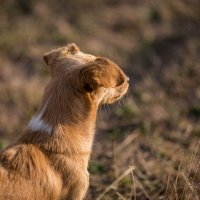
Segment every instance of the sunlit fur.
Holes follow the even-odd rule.
[[[122,97],[126,92],[128,88],[127,77],[117,65],[110,60],[82,53],[75,44],[70,44],[65,47],[57,49],[44,55],[45,62],[49,65],[52,77],[50,82],[45,90],[41,105],[25,130],[15,143],[2,150],[0,157],[0,199],[19,200],[82,200],[86,193],[89,183],[89,179],[87,169],[93,141],[96,117],[97,111],[100,104],[112,103]]]

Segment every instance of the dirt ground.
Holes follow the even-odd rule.
[[[43,54],[50,50],[73,42],[79,45],[83,51],[97,55],[106,56],[120,65],[130,78],[130,86],[128,94],[119,102],[114,105],[101,107],[97,122],[97,132],[93,148],[93,152],[89,168],[90,176],[90,186],[86,200],[110,200],[114,199],[125,200],[142,200],[146,199],[153,200],[163,199],[192,200],[200,199],[200,65],[200,0],[154,0],[150,1],[128,0],[121,1],[117,0],[75,0],[61,1],[45,0],[41,1],[37,0],[2,0],[0,10],[0,141],[1,146],[5,146],[14,140],[23,130],[39,104],[43,90],[49,79],[48,67],[44,63],[42,58]]]

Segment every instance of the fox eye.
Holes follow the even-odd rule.
[[[87,83],[84,87],[84,89],[88,92],[92,92],[93,91],[92,87],[88,84]]]
[[[121,76],[117,79],[116,84],[116,86],[121,86],[119,85],[123,84],[124,80],[125,79]]]

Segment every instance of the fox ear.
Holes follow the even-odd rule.
[[[72,43],[71,43],[66,46],[59,48],[56,49],[46,53],[43,57],[45,61],[46,64],[49,65],[53,64],[56,61],[61,57],[66,56],[64,55],[70,54],[72,55],[78,52],[79,51],[81,50],[79,48],[76,44]]]
[[[80,51],[80,49],[75,43],[71,43],[67,45],[67,51],[71,54],[73,55],[74,54]]]
[[[112,76],[112,70],[114,70],[110,65],[108,60],[106,59],[101,58],[97,58],[95,61],[84,66],[85,67],[80,70],[80,79],[82,84],[82,88],[86,91],[88,92],[92,92],[98,88],[99,87],[104,87],[106,88],[111,87],[115,87],[115,82]]]
[[[70,68],[72,64],[73,65],[77,64],[78,61],[72,57],[72,56],[80,51],[78,46],[73,43],[71,43],[66,46],[59,48],[56,49],[46,53],[43,57],[45,62],[50,68],[50,69],[52,76],[57,75],[61,73],[68,68]]]
[[[48,53],[44,55],[43,58],[46,64],[49,65],[50,65],[50,62],[51,58],[49,57],[51,57]]]
[[[46,64],[49,66],[50,70],[52,76],[55,76],[57,74],[58,70],[58,65],[56,65],[56,63],[59,58],[61,54],[60,55],[60,50],[56,49],[56,50],[51,51],[47,53],[43,56],[43,58]]]
[[[44,60],[47,65],[52,65],[54,63],[62,56],[66,53],[67,53],[67,47],[60,47],[62,48],[58,48],[49,52],[48,52],[43,56]]]

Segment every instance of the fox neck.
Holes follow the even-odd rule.
[[[25,140],[26,143],[33,143],[37,145],[46,151],[65,154],[66,153],[75,155],[76,154],[90,154],[92,146],[94,134],[95,125],[97,109],[98,105],[92,104],[87,95],[80,95],[79,92],[72,88],[68,88],[62,84],[57,83],[55,84],[50,84],[45,91],[41,105],[37,112],[30,121],[28,126],[21,140]]]

